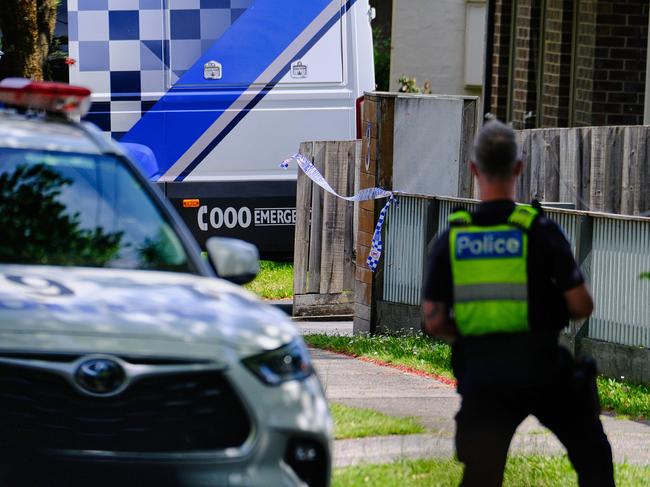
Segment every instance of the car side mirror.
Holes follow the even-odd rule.
[[[245,242],[241,240],[221,237],[211,237],[206,242],[206,248],[210,259],[219,277],[237,284],[244,284],[253,280],[259,272],[259,254],[255,245]]]

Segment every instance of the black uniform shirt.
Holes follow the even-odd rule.
[[[558,225],[542,215],[537,217],[529,231],[529,247],[527,265],[528,276],[529,320],[531,331],[537,334],[545,335],[556,341],[559,330],[568,325],[569,317],[563,294],[566,291],[585,282],[583,276],[575,261],[569,244]],[[427,278],[425,283],[423,297],[434,302],[445,302],[450,309],[453,305],[453,287],[450,257],[449,232],[447,229],[435,242],[430,258]],[[483,202],[472,215],[474,225],[495,225],[505,223],[515,206],[511,200]]]

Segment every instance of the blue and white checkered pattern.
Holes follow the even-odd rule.
[[[70,66],[70,82],[90,87],[94,94],[94,102],[87,119],[95,123],[105,132],[118,139],[134,125],[141,117],[196,61],[206,49],[214,43],[255,0],[68,0],[69,57],[77,62]]]
[[[367,265],[371,271],[375,272],[379,263],[383,249],[382,234],[382,228],[385,221],[387,212],[392,202],[394,202],[397,207],[399,202],[392,195],[380,212],[379,216],[372,239],[371,248],[367,260]]]

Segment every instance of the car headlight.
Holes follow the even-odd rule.
[[[242,360],[245,366],[264,382],[270,385],[277,385],[284,382],[292,380],[301,380],[313,374],[314,371],[309,353],[303,342],[299,340],[295,340],[281,348]]]

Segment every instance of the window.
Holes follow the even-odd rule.
[[[0,262],[48,265],[66,265],[136,269],[148,269],[190,272],[187,255],[178,237],[143,188],[119,159],[107,156],[10,149],[0,149],[0,228],[4,229],[0,241]]]

